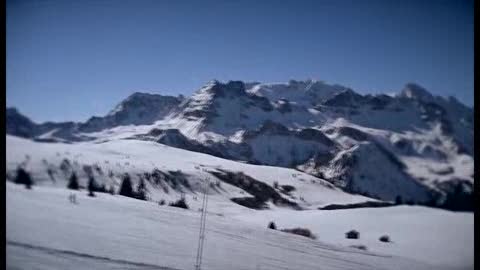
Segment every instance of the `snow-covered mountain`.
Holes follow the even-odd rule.
[[[318,81],[291,81],[286,83],[267,84],[232,81],[225,83],[212,80],[186,99],[181,98],[137,93],[129,97],[104,117],[93,117],[85,123],[33,123],[14,109],[7,109],[7,133],[36,140],[74,142],[89,140],[99,142],[122,139],[145,140],[243,162],[293,168],[326,180],[347,192],[358,193],[383,200],[401,200],[434,205],[451,204],[451,196],[473,196],[473,110],[454,99],[434,96],[417,84],[408,84],[396,95],[362,95],[349,88]],[[460,205],[460,209],[472,209],[470,205]]]
[[[68,142],[91,140],[96,137],[92,133],[105,130],[120,126],[137,125],[145,125],[152,124],[156,121],[160,120],[177,109],[184,97],[164,96],[157,94],[140,93],[136,92],[125,99],[106,115],[101,117],[94,116],[83,123],[66,122],[58,123],[49,122],[37,124],[32,121],[22,114],[15,108],[7,108],[6,114],[7,130],[7,134],[13,135],[26,138],[30,138],[41,141],[49,141],[53,142],[57,141]]]
[[[120,103],[104,117],[93,117],[79,126],[79,131],[88,133],[91,132],[99,131],[118,126],[129,125],[143,125],[152,124],[156,121],[162,119],[177,108],[182,100],[182,97],[165,96],[154,94],[142,93],[136,92]]]

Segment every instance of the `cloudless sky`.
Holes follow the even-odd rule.
[[[473,0],[362,0],[296,0],[255,0],[190,1],[158,0],[45,0],[39,1],[7,0],[7,106],[14,106],[35,121],[83,121],[93,115],[104,115],[129,94],[139,91],[172,95],[184,94],[189,95],[211,79],[271,82],[286,82],[290,79],[304,80],[310,78],[345,85],[361,93],[399,92],[407,82],[417,82],[435,95],[454,96],[469,106],[473,106]]]

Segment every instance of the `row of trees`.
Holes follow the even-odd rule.
[[[121,195],[138,199],[143,200],[147,200],[147,191],[145,181],[141,178],[136,191],[133,190],[131,179],[129,174],[124,174],[120,188],[118,194]],[[115,192],[113,186],[112,186],[107,190],[104,185],[100,186],[97,184],[92,174],[88,176],[89,179],[87,188],[89,192],[89,196],[95,196],[93,192],[107,192],[113,195]],[[78,181],[78,178],[75,172],[73,172],[70,177],[67,186],[67,188],[74,190],[79,190],[80,188]]]
[[[121,186],[118,194],[121,195],[138,199],[143,200],[147,200],[147,190],[145,182],[143,178],[141,178],[136,191],[133,191],[131,179],[129,174],[125,174],[123,177]],[[90,196],[95,196],[95,192],[99,192],[106,193],[115,194],[114,187],[110,186],[107,190],[104,185],[98,185],[94,178],[92,174],[87,177],[89,178],[87,188]],[[14,181],[17,184],[23,184],[27,189],[31,189],[34,182],[30,174],[23,167],[19,167],[15,176]],[[77,173],[72,172],[67,185],[68,189],[76,190],[80,189]]]
[[[139,182],[135,191],[132,186],[132,182],[129,174],[125,173],[123,177],[122,182],[118,194],[124,196],[138,199],[143,200],[147,200],[147,190],[145,182],[142,177]],[[106,193],[115,194],[113,186],[112,186],[107,190],[104,185],[99,186],[96,182],[92,174],[89,174],[88,178],[89,178],[87,187],[88,195],[94,197],[96,192],[101,192]],[[24,168],[20,167],[17,169],[17,173],[14,179],[14,183],[25,185],[27,189],[31,189],[33,184],[33,180],[30,174],[24,169]],[[73,190],[80,190],[81,188],[77,174],[73,171],[70,176],[68,181],[67,188]],[[177,207],[187,209],[189,208],[184,197],[174,202],[169,203],[169,206]],[[166,201],[162,200],[159,204],[164,205]]]

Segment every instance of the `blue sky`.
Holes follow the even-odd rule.
[[[7,106],[14,106],[35,121],[82,121],[93,115],[103,115],[129,94],[138,91],[175,95],[180,94],[189,95],[211,79],[271,82],[285,82],[291,79],[317,79],[348,86],[362,93],[397,92],[408,82],[417,82],[436,95],[454,96],[468,105],[473,105],[473,1],[374,0],[254,1],[242,0],[204,1],[142,0],[84,0],[80,1],[52,0],[35,1],[7,0]]]

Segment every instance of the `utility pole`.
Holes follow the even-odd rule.
[[[203,198],[202,203],[200,227],[198,244],[196,262],[195,266],[195,270],[201,270],[202,257],[203,253],[203,248],[205,237],[205,227],[207,211],[208,197],[209,179],[208,175],[205,179],[205,184]]]

